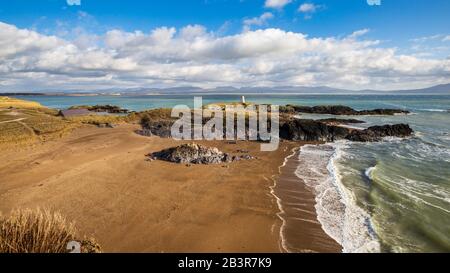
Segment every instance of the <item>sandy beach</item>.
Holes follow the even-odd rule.
[[[134,132],[139,126],[129,124],[107,129],[88,126],[76,130],[68,137],[27,148],[3,152],[0,156],[0,210],[4,215],[17,208],[49,208],[60,212],[75,223],[80,232],[96,238],[106,252],[283,252],[280,239],[281,220],[277,215],[279,208],[271,190],[284,160],[298,144],[284,142],[276,152],[260,152],[260,144],[253,142],[239,142],[235,144],[219,141],[201,143],[210,146],[214,146],[225,152],[236,153],[238,149],[246,150],[258,159],[215,165],[195,165],[189,166],[160,161],[146,161],[146,154],[181,144],[171,139],[140,136]],[[301,238],[300,242],[315,241],[311,236],[318,233],[308,233],[309,225],[296,234]],[[332,251],[336,248],[323,248],[318,250]],[[312,249],[306,243],[305,249]]]

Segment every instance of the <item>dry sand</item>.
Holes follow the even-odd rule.
[[[270,189],[279,173],[279,167],[297,144],[284,142],[276,152],[260,152],[260,144],[253,142],[240,142],[233,144],[225,142],[204,142],[203,144],[216,147],[225,152],[235,153],[239,149],[247,150],[258,159],[218,165],[195,165],[189,166],[159,161],[148,162],[144,155],[184,143],[169,139],[143,137],[133,133],[138,127],[134,125],[122,125],[116,128],[105,129],[86,127],[75,130],[69,137],[17,151],[3,151],[0,157],[0,211],[7,215],[12,209],[43,207],[58,211],[75,222],[80,233],[95,237],[106,252],[277,252],[282,251],[280,244],[280,220],[277,216],[279,209]]]

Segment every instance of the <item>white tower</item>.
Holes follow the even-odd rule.
[[[241,103],[244,104],[246,103],[245,98],[245,96],[242,96],[241,99]]]

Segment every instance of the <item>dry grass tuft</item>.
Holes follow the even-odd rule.
[[[38,209],[34,210],[26,209],[13,211],[9,217],[0,216],[0,253],[68,253],[67,244],[72,241],[78,241],[81,245],[81,251],[84,253],[97,253],[101,252],[100,246],[92,239],[77,240],[77,232],[73,223],[69,223],[60,213],[53,213],[48,210]]]

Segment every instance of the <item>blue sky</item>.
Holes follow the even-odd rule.
[[[369,28],[373,37],[402,44],[414,38],[439,34],[446,34],[450,28],[450,1],[444,0],[382,0],[380,6],[371,6],[367,4],[367,0],[333,0],[311,1],[293,1],[282,8],[266,8],[263,0],[166,0],[162,1],[110,0],[80,0],[81,5],[67,5],[66,0],[14,0],[0,6],[0,20],[24,28],[34,27],[42,31],[55,29],[56,21],[68,21],[77,24],[78,12],[86,12],[94,17],[98,24],[92,27],[89,31],[100,32],[106,29],[118,28],[129,31],[138,30],[148,30],[161,26],[181,27],[190,24],[201,24],[212,30],[217,30],[224,26],[228,26],[226,31],[233,33],[241,31],[243,19],[260,16],[264,12],[272,12],[275,16],[263,27],[274,27],[286,30],[306,33],[312,36],[333,36],[346,35],[358,29]],[[299,6],[306,2],[322,6],[312,14],[310,19],[305,19],[305,14],[298,11]]]
[[[90,0],[16,0],[0,3],[0,22],[13,26],[18,29],[26,29],[47,37],[54,36],[69,42],[73,42],[78,48],[87,50],[87,45],[104,50],[106,41],[102,37],[114,30],[129,34],[138,31],[149,35],[156,29],[163,27],[174,28],[177,33],[187,26],[201,26],[204,32],[213,35],[215,40],[209,40],[209,43],[215,42],[221,37],[227,37],[260,30],[279,30],[308,36],[308,42],[314,43],[313,38],[345,40],[353,33],[360,42],[374,42],[369,46],[365,46],[367,50],[384,49],[395,50],[394,57],[405,55],[430,61],[444,59],[444,63],[434,65],[443,69],[436,79],[427,79],[426,84],[445,82],[450,51],[450,0],[380,0],[382,5],[369,5],[366,0],[231,0],[150,1]],[[184,80],[177,82],[165,79],[158,82],[153,74],[147,83],[158,85],[172,85],[191,84],[197,80],[192,81],[183,76],[179,76]],[[374,81],[365,80],[354,84],[347,84],[345,79],[338,87],[359,88],[370,87]],[[243,85],[252,84],[251,80],[247,79],[243,82],[217,82],[210,85]],[[253,56],[253,62],[260,63],[263,59],[270,66],[267,55]],[[363,75],[354,75],[356,79],[360,77],[376,77],[380,71],[370,71]],[[324,75],[316,75],[309,76],[315,78],[313,86],[319,84],[319,79],[331,81]],[[239,63],[226,63],[241,68],[246,65],[252,66],[240,58]],[[392,80],[392,85],[386,89],[403,86],[398,78]],[[225,61],[211,59],[206,64],[223,65]],[[204,64],[204,60],[182,60],[192,63]],[[36,69],[35,73],[51,73],[46,69]],[[265,77],[267,85],[278,84]],[[302,56],[314,54],[314,50],[309,50],[307,55],[302,51]],[[398,65],[402,58],[398,58],[392,62]],[[352,50],[359,50],[358,45],[352,45]],[[302,84],[307,80],[297,80],[298,84]],[[21,87],[27,84],[18,80]],[[121,53],[113,56],[116,61]],[[296,76],[291,74],[287,78],[292,79]],[[410,79],[405,79],[405,87]],[[158,57],[153,56],[152,63]],[[102,71],[102,77],[108,72]],[[11,83],[2,84],[9,87]],[[386,51],[387,56],[393,54]],[[83,38],[83,44],[79,42]]]

